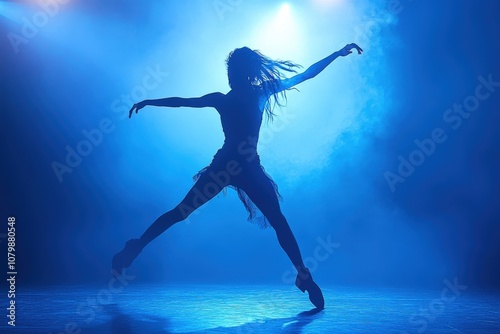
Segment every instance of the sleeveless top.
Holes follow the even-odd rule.
[[[216,108],[219,113],[225,138],[223,146],[217,151],[210,165],[206,167],[196,174],[193,178],[196,182],[203,174],[211,170],[216,172],[224,169],[229,161],[236,161],[243,168],[243,172],[237,176],[238,184],[246,184],[260,182],[266,182],[272,186],[278,199],[283,199],[279,193],[277,185],[265,171],[260,162],[260,158],[257,152],[257,146],[260,128],[262,123],[264,101],[261,89],[256,87],[241,91],[237,91],[233,90],[223,97],[223,103]],[[227,186],[236,190],[240,199],[249,213],[248,220],[253,223],[257,223],[262,229],[270,226],[267,220],[242,189],[233,183]]]

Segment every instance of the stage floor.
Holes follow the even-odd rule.
[[[500,295],[468,290],[442,293],[443,288],[432,291],[417,291],[390,289],[371,289],[323,288],[327,307],[321,312],[309,311],[312,307],[306,295],[291,286],[230,286],[224,285],[158,286],[131,284],[125,287],[114,284],[92,287],[64,287],[37,289],[20,289],[16,301],[16,328],[8,326],[6,316],[0,325],[0,333],[103,333],[123,334],[136,333],[144,334],[153,333],[239,333],[266,333],[384,333],[448,333],[489,334],[500,333]]]

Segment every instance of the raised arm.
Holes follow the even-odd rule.
[[[129,118],[131,117],[134,111],[138,114],[138,111],[146,106],[170,107],[174,108],[181,107],[190,107],[195,108],[212,107],[216,108],[218,105],[223,95],[222,93],[211,93],[201,97],[193,98],[188,98],[172,97],[159,99],[145,100],[140,102],[133,105],[129,112]]]
[[[340,56],[344,57],[352,53],[352,49],[356,49],[358,52],[358,54],[362,54],[363,50],[355,43],[350,43],[340,50],[333,53],[327,57],[317,62],[312,65],[305,71],[294,76],[290,78],[284,79],[280,81],[280,91],[284,90],[289,89],[300,83],[312,78],[316,76],[320,73],[337,58]]]

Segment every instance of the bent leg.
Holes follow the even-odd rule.
[[[203,174],[188,192],[184,198],[176,207],[157,218],[143,234],[140,239],[141,248],[143,248],[166,230],[176,223],[186,219],[197,209],[221,192],[226,185],[214,182],[208,172]]]
[[[133,261],[139,254],[146,245],[176,223],[185,219],[193,212],[218,194],[226,185],[217,183],[205,172],[189,191],[182,201],[173,209],[157,218],[139,239],[135,239],[129,240],[121,251],[114,255],[112,262],[112,269],[119,274],[126,268],[130,266]]]
[[[309,270],[305,266],[296,240],[280,208],[278,199],[273,186],[270,181],[264,173],[259,171],[254,176],[243,189],[253,202],[266,217],[271,225],[275,230],[280,244],[297,270],[298,274],[294,284],[303,292],[308,291],[310,301],[319,309],[324,309],[324,298],[321,289],[314,281]]]
[[[301,272],[305,267],[300,250],[295,237],[285,217],[281,211],[278,199],[274,188],[271,183],[264,174],[259,173],[257,177],[252,178],[251,182],[242,187],[242,189],[268,220],[270,224],[275,230],[280,245],[287,255],[297,270]]]

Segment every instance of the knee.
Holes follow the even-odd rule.
[[[268,218],[270,224],[276,231],[280,231],[284,229],[289,227],[286,219],[284,215],[280,212],[273,215]]]
[[[194,210],[184,210],[179,205],[167,212],[162,216],[163,220],[175,223],[178,222],[182,221],[188,218],[189,216],[193,211]]]

